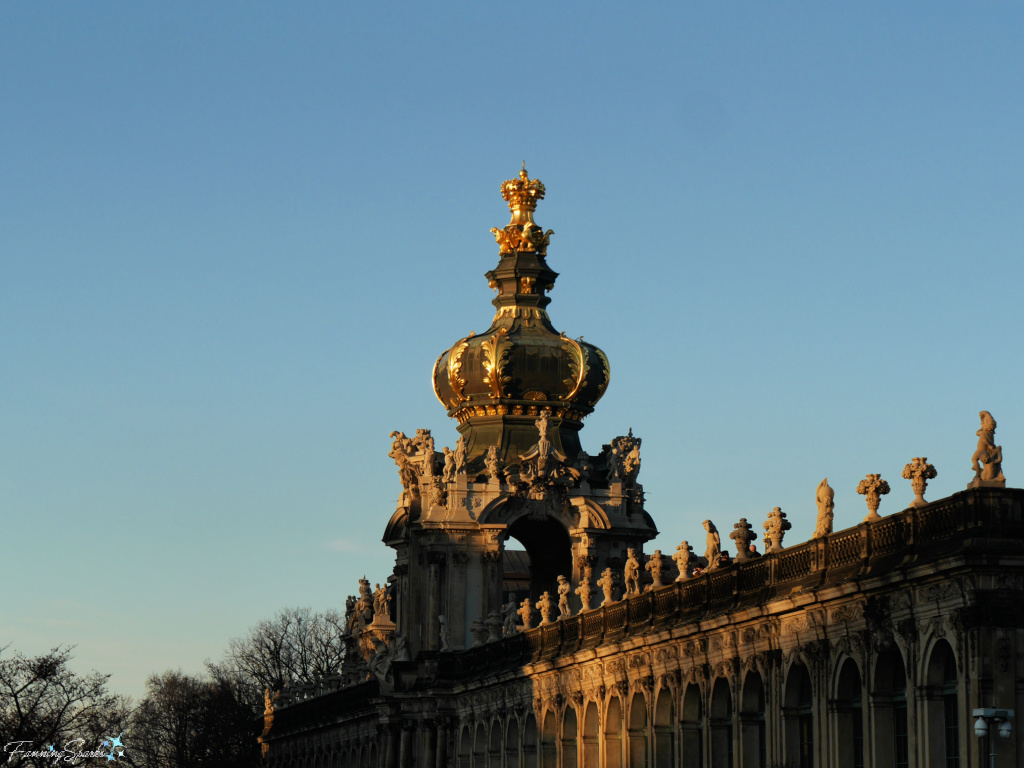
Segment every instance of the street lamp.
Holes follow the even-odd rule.
[[[996,729],[1001,739],[1009,739],[1012,731],[1012,720],[1014,716],[1014,710],[988,708],[975,708],[971,715],[977,718],[974,726],[975,734],[980,738],[986,737],[990,731],[990,722]],[[996,742],[993,737],[990,741],[990,768],[996,768]]]

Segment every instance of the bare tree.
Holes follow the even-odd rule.
[[[0,648],[0,745],[6,752],[0,761],[13,768],[37,764],[35,759],[22,753],[45,750],[52,746],[58,751],[68,748],[76,752],[96,750],[103,739],[120,735],[125,729],[128,718],[128,703],[126,699],[108,692],[106,687],[109,676],[94,671],[82,677],[69,669],[72,647],[58,647],[45,654],[31,658],[17,652],[7,654],[8,647]]]
[[[323,613],[315,613],[309,608],[285,608],[271,619],[262,621],[250,629],[246,637],[231,639],[224,663],[210,668],[236,671],[249,680],[262,697],[263,690],[278,691],[286,685],[312,682],[338,673],[344,655],[342,638],[345,630],[345,620],[343,615],[333,609]]]

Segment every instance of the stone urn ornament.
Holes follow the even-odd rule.
[[[655,550],[645,565],[645,569],[651,573],[652,579],[651,589],[657,589],[664,586],[663,579],[664,563],[662,554],[660,550]]]
[[[531,629],[532,611],[532,607],[529,598],[525,598],[521,603],[517,612],[522,622],[524,631]]]
[[[878,512],[881,496],[890,493],[889,483],[882,479],[880,474],[868,474],[864,480],[861,480],[857,487],[857,493],[865,496],[867,505],[870,513],[865,517],[864,522],[875,522],[882,519]]]
[[[734,541],[737,550],[735,560],[737,562],[743,562],[750,559],[750,543],[757,538],[757,534],[753,531],[753,527],[748,523],[746,518],[741,518],[738,522],[734,524],[734,530],[730,533],[729,538]]]
[[[547,590],[541,596],[535,607],[539,610],[542,619],[540,623],[541,626],[555,623],[552,617],[556,609],[556,603]]]
[[[692,577],[695,557],[692,546],[688,542],[684,540],[677,546],[676,551],[672,558],[676,565],[679,573],[675,581],[684,581]]]
[[[782,511],[780,507],[775,507],[769,514],[763,526],[765,531],[764,540],[766,554],[778,553],[783,551],[782,543],[785,532],[791,529],[792,525],[788,520],[786,513]]]
[[[614,601],[613,593],[615,584],[613,572],[610,567],[604,570],[601,578],[597,581],[598,586],[602,588],[604,598],[601,606],[611,605]]]
[[[937,473],[933,465],[927,463],[927,457],[916,457],[903,468],[902,478],[911,480],[915,498],[908,506],[913,509],[928,505],[923,496],[926,489],[927,481],[936,477]]]
[[[582,607],[581,612],[591,610],[591,603],[593,592],[590,576],[590,569],[587,567],[584,577],[574,592],[580,599]]]

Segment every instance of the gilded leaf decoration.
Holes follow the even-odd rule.
[[[484,381],[491,389],[490,397],[495,398],[504,397],[504,387],[511,382],[511,377],[504,375],[504,371],[512,345],[507,336],[507,329],[501,328],[498,333],[480,344],[484,355],[483,366],[486,373]]]
[[[562,333],[562,338],[569,346],[569,359],[570,377],[564,380],[564,385],[570,389],[569,393],[561,399],[570,400],[575,397],[590,371],[586,352],[579,342],[567,337]]]
[[[597,395],[598,398],[602,397],[610,382],[610,364],[607,357],[602,350],[596,348],[596,352],[603,365],[604,371],[604,377],[602,383],[599,385]]]
[[[448,351],[447,350],[441,354],[435,362],[432,370],[431,381],[434,393],[437,398],[442,405],[443,406],[448,407],[441,397],[437,385],[437,372],[441,360]]]
[[[455,397],[451,407],[453,407],[462,401],[470,399],[462,393],[467,381],[461,377],[461,372],[463,355],[469,345],[468,340],[464,338],[454,346],[449,354],[448,363],[448,378],[449,384]]]

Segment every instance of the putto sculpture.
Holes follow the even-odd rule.
[[[833,529],[834,505],[834,490],[828,485],[827,476],[819,484],[816,491],[816,502],[818,511],[816,526],[813,538],[822,538],[832,533]]]
[[[791,529],[792,525],[786,518],[786,513],[783,512],[780,507],[775,507],[769,514],[763,526],[765,531],[764,540],[766,554],[777,553],[783,550],[782,542],[785,532]]]
[[[640,565],[633,548],[627,548],[627,558],[624,569],[625,596],[628,597],[632,595],[639,594],[639,577]]]
[[[757,534],[752,530],[752,526],[747,522],[746,518],[742,518],[734,525],[734,529],[730,534],[730,539],[734,541],[736,549],[735,562],[743,562],[750,559],[750,545],[752,541],[757,539]]]
[[[972,468],[975,472],[975,477],[967,487],[1005,487],[1005,478],[1001,470],[1002,454],[1002,447],[995,445],[994,436],[996,428],[996,421],[988,411],[981,411],[979,415],[981,420],[981,427],[976,433],[979,439],[977,447],[972,457]]]
[[[692,577],[695,558],[692,547],[688,542],[684,540],[677,546],[676,551],[672,558],[676,565],[679,572],[676,581],[683,581]]]
[[[710,519],[706,519],[702,524],[707,533],[705,557],[707,563],[705,570],[713,570],[719,567],[722,557],[720,536],[716,527]]]
[[[604,598],[601,604],[602,607],[610,604],[614,602],[613,592],[615,585],[613,573],[610,567],[604,570],[601,577],[597,582],[598,586],[602,588]]]
[[[563,575],[559,575],[557,578],[558,583],[557,592],[559,596],[558,603],[559,619],[567,618],[571,616],[571,612],[569,604],[569,597],[571,590],[571,585],[567,578]]]
[[[927,481],[936,477],[937,473],[933,465],[927,463],[927,457],[916,457],[903,468],[902,478],[911,480],[915,498],[908,506],[912,509],[928,505],[923,496],[926,489]]]
[[[889,493],[890,489],[889,484],[881,478],[880,474],[868,474],[864,480],[861,480],[857,487],[857,493],[865,496],[867,505],[870,513],[865,517],[864,522],[875,522],[881,519],[878,510],[881,496]]]

